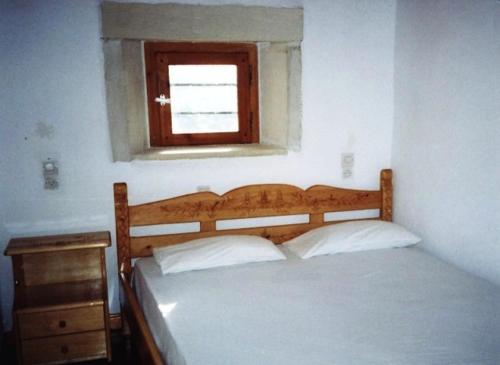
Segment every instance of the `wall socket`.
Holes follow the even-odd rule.
[[[59,185],[58,176],[59,172],[58,163],[53,159],[49,158],[42,162],[43,175],[44,181],[44,189],[49,190],[54,190],[58,189]]]
[[[354,153],[343,153],[342,152],[341,157],[342,176],[345,180],[345,178],[350,178],[353,176],[354,158]]]

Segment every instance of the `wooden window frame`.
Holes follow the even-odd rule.
[[[259,142],[258,74],[257,48],[255,44],[245,43],[201,43],[165,42],[144,42],[146,75],[150,142],[151,147],[182,146],[223,144],[242,144]],[[237,66],[238,112],[239,131],[235,132],[172,134],[171,113],[170,104],[161,105],[154,100],[163,93],[168,99],[170,95],[168,73],[168,64],[231,64]]]

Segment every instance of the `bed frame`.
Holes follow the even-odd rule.
[[[372,209],[380,209],[379,220],[392,221],[392,171],[387,169],[380,172],[380,190],[361,190],[345,189],[321,185],[316,185],[304,190],[295,186],[278,184],[251,185],[238,188],[221,195],[210,192],[200,192],[149,203],[132,206],[128,205],[127,185],[123,183],[115,183],[114,188],[117,252],[120,279],[123,289],[121,301],[122,309],[122,317],[129,327],[132,341],[142,364],[165,365],[160,354],[130,283],[133,258],[151,256],[153,247],[179,244],[194,239],[218,235],[239,234],[262,236],[278,244],[323,225],[338,223],[342,221],[324,221],[324,213]],[[293,215],[309,214],[309,223],[304,223],[272,226],[219,230],[216,225],[216,221],[238,219]],[[196,232],[143,236],[131,236],[130,227],[178,223],[199,222],[201,228]]]

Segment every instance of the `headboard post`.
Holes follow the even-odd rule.
[[[324,223],[324,213],[313,213],[309,214],[309,223],[313,224],[317,224],[320,225]]]
[[[211,220],[207,221],[200,221],[200,230],[201,232],[205,232],[216,231],[216,223],[214,220]]]
[[[114,198],[115,210],[116,228],[117,250],[118,257],[117,258],[119,272],[123,272],[130,274],[132,270],[131,265],[130,240],[129,223],[129,212],[127,192],[127,187],[126,183],[114,183]]]
[[[390,169],[385,169],[381,171],[380,180],[381,200],[380,219],[384,221],[392,221],[393,207],[392,209],[393,201],[392,170]]]

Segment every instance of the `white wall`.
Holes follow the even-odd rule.
[[[500,285],[500,44],[500,2],[493,0],[420,0],[416,1],[398,1],[397,12],[395,64],[395,120],[392,164],[395,172],[395,220],[411,228],[423,237],[426,248],[441,257]]]
[[[106,229],[114,233],[112,182],[123,181],[128,183],[132,203],[156,199],[195,191],[197,185],[210,185],[213,190],[220,193],[243,184],[274,182],[285,182],[305,187],[315,183],[336,184],[366,188],[377,188],[379,169],[390,166],[393,108],[393,65],[395,0],[317,0],[304,2],[305,21],[303,49],[303,140],[301,152],[286,156],[150,162],[112,163],[106,116],[104,92],[103,57],[99,31],[99,1],[2,1],[0,42],[1,68],[0,108],[1,164],[1,208],[5,213],[2,221],[6,231],[1,237],[2,250],[10,236]],[[45,157],[56,157],[60,163],[61,188],[55,192],[42,189],[41,162]],[[12,300],[12,283],[9,258],[1,257],[0,261],[4,320],[10,327],[10,307]],[[118,311],[115,247],[107,250],[112,312]],[[341,180],[340,155],[344,151],[356,152],[355,177],[350,180]],[[299,0],[239,0],[230,3],[282,5],[301,5]],[[47,125],[54,133],[47,137],[42,133]],[[202,2],[208,4],[229,2],[220,0]]]

